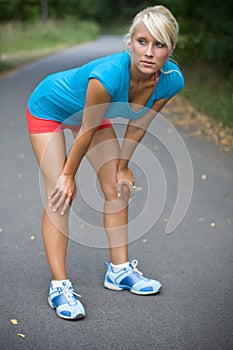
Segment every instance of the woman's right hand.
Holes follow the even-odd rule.
[[[76,184],[73,176],[66,175],[62,173],[57,180],[56,186],[49,196],[48,198],[49,202],[49,207],[53,207],[53,211],[56,212],[60,210],[60,215],[64,215],[66,211],[70,206],[73,200],[75,199],[77,191],[76,188]]]
[[[119,197],[121,197],[123,192],[125,186],[127,188],[130,199],[134,194],[135,186],[135,179],[133,174],[129,168],[127,167],[123,169],[117,171],[117,184],[116,188],[118,196]]]

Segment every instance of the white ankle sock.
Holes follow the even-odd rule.
[[[63,282],[66,282],[67,283],[71,281],[68,279],[64,280],[52,280],[53,289],[54,288],[56,288],[61,286]]]
[[[124,268],[128,268],[129,267],[129,263],[128,261],[125,263],[115,265],[111,263],[110,264],[110,265],[113,269],[114,272],[117,272]]]

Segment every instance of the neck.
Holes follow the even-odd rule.
[[[142,73],[134,67],[132,63],[131,62],[130,71],[130,77],[131,81],[132,81],[137,84],[144,83],[151,81],[154,81],[156,76],[159,76],[160,72],[161,71],[154,72],[156,73],[148,74]]]

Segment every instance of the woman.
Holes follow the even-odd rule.
[[[52,275],[48,300],[51,307],[55,309],[58,316],[67,319],[79,319],[85,317],[85,311],[66,273],[66,254],[68,239],[68,221],[69,209],[76,194],[76,187],[74,178],[82,159],[86,155],[97,174],[105,198],[104,215],[104,224],[109,244],[111,262],[106,264],[107,269],[104,284],[107,289],[118,290],[126,289],[140,295],[154,294],[159,292],[162,284],[155,280],[145,278],[137,268],[137,260],[129,261],[127,235],[128,201],[134,192],[134,177],[128,166],[129,161],[137,145],[142,139],[150,123],[171,97],[183,88],[183,76],[176,64],[169,60],[177,44],[178,24],[170,11],[161,5],[144,9],[135,17],[126,40],[126,50],[91,62],[81,67],[63,72],[53,74],[40,83],[29,99],[27,111],[29,133],[34,151],[42,172],[48,198],[43,218],[43,238],[48,261]],[[129,119],[121,149],[109,119],[120,116]],[[68,157],[66,157],[64,131],[66,127],[73,131],[75,138]]]

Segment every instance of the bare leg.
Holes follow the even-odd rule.
[[[110,259],[113,264],[120,264],[128,261],[128,233],[127,229],[128,219],[128,202],[129,194],[126,189],[125,195],[120,198],[117,197],[116,188],[116,181],[117,167],[120,151],[120,147],[113,128],[106,128],[96,132],[94,138],[87,155],[90,162],[97,173],[101,186],[103,192],[105,196],[104,219],[104,224],[109,244],[110,252]]]
[[[59,280],[67,279],[66,268],[66,255],[68,240],[68,212],[63,216],[53,212],[51,208],[48,207],[48,203],[46,203],[46,207],[44,213],[42,227],[44,245],[52,275],[52,279]],[[66,158],[64,135],[59,133],[44,133],[42,134],[30,134],[32,144],[35,154],[43,175],[47,196],[50,194],[54,187],[57,179],[61,172]]]

